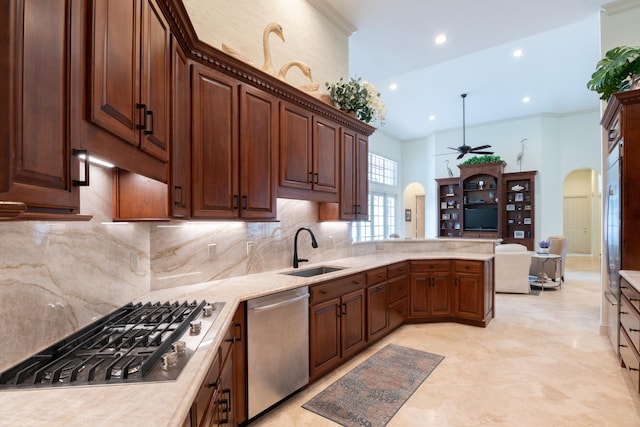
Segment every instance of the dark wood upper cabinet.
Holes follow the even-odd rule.
[[[71,122],[70,78],[73,69],[78,67],[80,56],[78,51],[74,52],[76,35],[72,28],[72,0],[45,2],[30,0],[4,1],[0,6],[0,67],[3,77],[0,81],[0,91],[3,95],[3,100],[0,104],[0,200],[4,202],[15,202],[27,210],[19,216],[26,219],[57,214],[74,215],[79,212],[79,191],[72,182],[79,179],[79,161],[73,154],[74,143]]]
[[[119,1],[94,0],[92,12],[91,53],[91,82],[90,121],[116,135],[124,141],[143,150],[162,161],[168,161],[170,133],[171,54],[169,25],[154,0]]]

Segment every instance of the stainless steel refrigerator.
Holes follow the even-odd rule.
[[[605,231],[607,283],[604,296],[608,304],[607,317],[608,335],[614,348],[619,354],[619,341],[618,326],[619,322],[620,280],[618,272],[621,267],[621,255],[622,217],[621,206],[622,196],[622,188],[621,181],[623,164],[622,159],[622,140],[610,151],[607,161],[607,170],[606,181],[607,185],[605,207]]]

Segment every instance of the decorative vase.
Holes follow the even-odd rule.
[[[549,248],[539,248],[539,253],[544,254],[548,254],[549,252]]]

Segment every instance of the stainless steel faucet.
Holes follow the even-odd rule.
[[[298,258],[297,245],[298,234],[304,230],[308,231],[311,237],[311,244],[313,248],[318,248],[318,244],[314,235],[310,228],[306,227],[300,227],[296,232],[294,240],[293,264],[293,268],[298,268],[300,262],[308,262],[308,259],[304,259]]]

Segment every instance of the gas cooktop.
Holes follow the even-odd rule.
[[[130,303],[74,333],[0,374],[0,389],[130,383],[130,382],[175,380],[202,340],[201,331],[207,332],[225,303],[211,303],[195,302]]]

